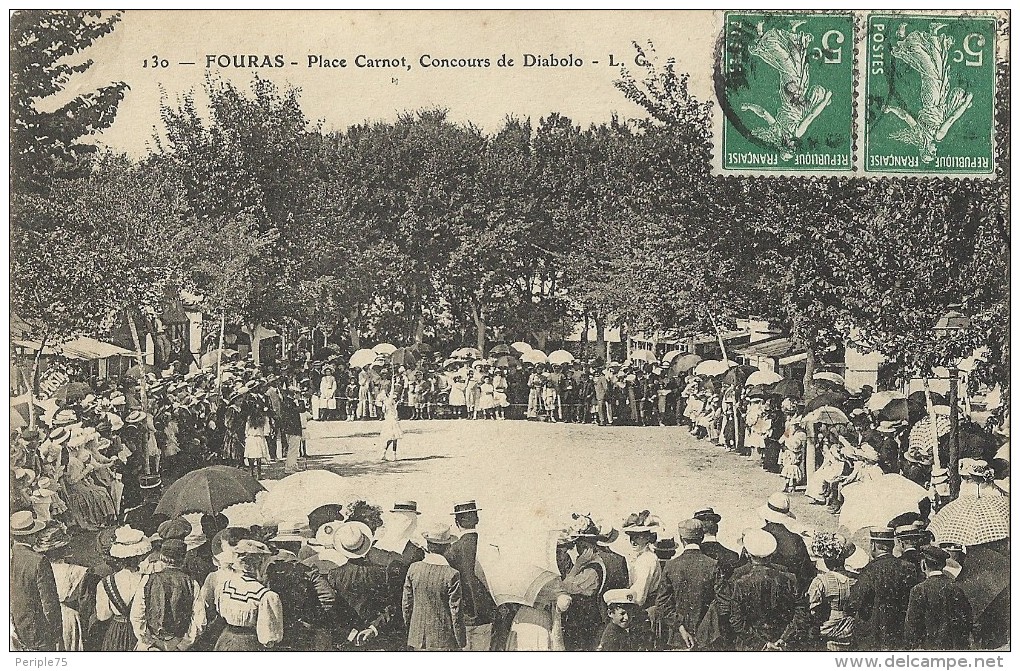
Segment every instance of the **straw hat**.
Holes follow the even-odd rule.
[[[777,548],[777,541],[773,535],[761,529],[745,529],[742,541],[744,549],[749,555],[760,558],[765,558],[773,554]]]
[[[345,522],[337,529],[333,536],[333,548],[352,560],[366,556],[372,548],[373,536],[371,529],[362,522]]]
[[[46,527],[45,523],[36,519],[34,513],[26,510],[13,513],[10,517],[10,533],[15,536],[25,536],[37,533]]]
[[[115,534],[114,541],[109,551],[110,555],[115,558],[127,558],[146,555],[152,551],[151,541],[145,537],[143,532],[128,526],[117,527]]]
[[[791,505],[790,499],[786,494],[778,492],[769,496],[765,505],[758,509],[759,515],[764,521],[784,525],[797,519],[790,509]]]
[[[437,523],[427,527],[421,531],[421,536],[428,542],[445,545],[451,544],[459,538],[452,533],[449,525],[445,525],[441,523]]]

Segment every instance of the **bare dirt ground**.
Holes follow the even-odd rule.
[[[782,490],[783,480],[748,460],[691,435],[682,427],[603,427],[577,424],[455,419],[401,422],[406,436],[400,441],[400,462],[381,462],[380,422],[310,422],[308,458],[301,465],[306,468],[324,468],[350,478],[349,499],[362,498],[387,507],[396,499],[416,499],[425,519],[453,521],[449,513],[455,501],[474,498],[482,509],[480,530],[494,543],[507,542],[531,531],[561,528],[575,511],[602,517],[618,526],[627,514],[647,509],[662,518],[669,533],[675,533],[677,523],[701,507],[710,506],[723,516],[719,540],[736,548],[742,528],[760,524],[756,511],[771,493]],[[821,529],[834,529],[837,521],[823,507],[808,505],[803,495],[793,495],[794,510],[801,521]],[[270,468],[268,478],[282,478],[282,463]]]

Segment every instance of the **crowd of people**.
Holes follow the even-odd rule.
[[[266,369],[240,359],[204,369],[142,372],[115,382],[70,383],[52,408],[11,434],[12,629],[18,649],[29,650],[405,650],[657,650],[678,649],[783,650],[988,649],[1008,643],[1000,605],[970,617],[967,596],[953,581],[966,566],[966,549],[954,543],[936,544],[925,524],[947,502],[948,410],[927,398],[923,407],[885,391],[890,403],[875,403],[871,392],[831,394],[822,406],[789,387],[751,386],[722,376],[676,375],[650,362],[500,366],[484,358],[410,367],[380,359],[362,367],[307,360]],[[631,515],[617,528],[576,513],[557,546],[557,572],[533,601],[496,604],[477,565],[479,508],[470,501],[453,507],[455,529],[443,524],[417,528],[417,504],[399,500],[387,511],[363,501],[308,510],[307,525],[231,526],[223,514],[170,518],[155,511],[165,486],[205,465],[243,466],[258,480],[269,462],[284,461],[287,474],[299,470],[308,422],[331,419],[379,421],[384,460],[402,435],[399,421],[446,417],[588,422],[600,424],[678,424],[783,476],[787,486],[761,509],[762,527],[744,530],[739,548],[725,548],[715,539],[721,519],[711,508],[695,511],[674,532],[647,511]],[[915,512],[870,531],[870,551],[840,535],[810,529],[795,521],[787,494],[805,485],[807,450],[822,456],[805,494],[837,513],[846,487],[888,474],[900,474],[931,492]],[[975,431],[961,444],[960,474],[966,487],[1008,496],[1008,456],[991,434]],[[74,540],[94,537],[96,562],[84,567],[68,560]],[[819,420],[818,408],[835,408],[846,416]],[[622,554],[612,549],[622,530],[631,544]]]
[[[416,501],[395,501],[387,510],[364,501],[317,506],[299,523],[232,527],[223,513],[169,518],[150,511],[131,515],[95,536],[100,560],[88,567],[67,562],[71,538],[63,525],[38,519],[31,509],[12,514],[12,616],[16,650],[186,651],[503,650],[644,651],[661,650],[961,650],[994,648],[1008,643],[1008,619],[999,612],[974,617],[966,593],[955,581],[967,567],[967,553],[958,544],[935,544],[922,514],[905,514],[870,532],[868,547],[859,547],[841,534],[807,529],[792,514],[788,494],[776,493],[759,510],[761,524],[743,530],[739,547],[727,548],[716,539],[723,517],[707,506],[669,530],[648,509],[628,515],[618,527],[579,513],[572,514],[556,540],[556,567],[529,597],[497,603],[486,581],[485,534],[480,507],[473,501],[456,502],[448,512],[454,521],[420,524]]]

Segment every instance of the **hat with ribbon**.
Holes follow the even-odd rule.
[[[46,527],[45,523],[36,519],[32,511],[25,510],[13,513],[10,517],[10,533],[15,536],[24,536],[34,534]]]
[[[440,523],[436,523],[422,530],[420,535],[428,542],[444,545],[451,544],[459,538],[451,532],[450,526]]]
[[[698,510],[692,515],[693,519],[710,522],[719,523],[722,519],[720,515],[714,511],[713,507],[707,507]]]
[[[53,429],[49,434],[48,438],[51,442],[59,444],[66,442],[70,438],[71,434],[69,430],[64,426],[60,426],[60,427]]]
[[[55,525],[49,527],[40,533],[36,541],[33,545],[33,549],[38,552],[47,552],[65,547],[70,544],[71,539],[63,525]]]
[[[466,500],[466,501],[455,503],[452,515],[458,515],[473,512],[478,512],[482,510],[477,505],[475,500]]]
[[[765,505],[758,510],[760,516],[764,522],[769,522],[779,524],[786,524],[797,519],[791,510],[791,503],[789,498],[785,493],[778,492],[769,496]]]
[[[417,502],[412,500],[402,500],[395,502],[390,512],[395,513],[412,513],[416,515],[421,515],[417,508]]]
[[[638,513],[632,513],[622,523],[621,528],[624,533],[632,533],[651,532],[656,533],[661,530],[662,526],[661,520],[657,516],[651,515],[649,510],[644,510]]]
[[[51,424],[54,427],[58,427],[65,426],[76,423],[78,420],[77,414],[72,409],[64,408],[57,411],[52,419]]]
[[[341,524],[333,536],[333,548],[351,559],[356,559],[366,556],[372,548],[373,542],[373,534],[370,528],[364,523],[355,521]]]
[[[110,548],[109,552],[112,557],[117,558],[127,558],[149,554],[152,550],[151,541],[145,537],[144,533],[140,530],[135,529],[129,526],[123,526],[116,529],[113,543]]]

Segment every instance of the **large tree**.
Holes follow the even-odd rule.
[[[43,189],[53,175],[67,176],[83,169],[83,159],[95,152],[95,146],[79,142],[82,138],[107,128],[113,123],[119,105],[128,87],[124,82],[111,83],[96,90],[77,95],[59,105],[52,105],[51,100],[69,87],[75,76],[88,70],[94,64],[91,59],[74,61],[76,56],[113,30],[120,18],[117,12],[62,10],[19,10],[12,13],[10,19],[10,105],[11,183],[13,189]]]

